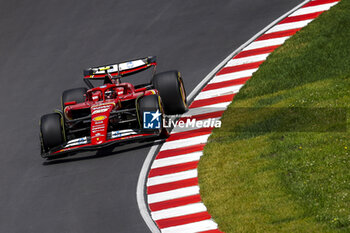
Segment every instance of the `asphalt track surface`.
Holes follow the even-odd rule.
[[[158,55],[158,72],[176,68],[182,72],[188,93],[219,63],[234,50],[271,22],[301,2],[300,0],[223,0],[219,1],[205,0],[104,1],[91,0],[77,1],[47,0],[25,1],[1,1],[0,11],[0,149],[0,232],[91,233],[101,232],[106,233],[143,233],[149,231],[138,210],[136,199],[136,188],[138,176],[150,145],[122,151],[85,152],[73,157],[50,163],[45,162],[39,155],[38,123],[40,116],[59,107],[61,94],[64,89],[82,86],[82,69],[95,65],[99,65],[151,55]],[[150,76],[140,76],[135,82],[149,82]]]

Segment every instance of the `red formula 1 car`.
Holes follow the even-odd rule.
[[[164,114],[183,114],[187,109],[186,94],[181,76],[178,71],[171,71],[155,74],[156,57],[148,57],[131,61],[91,68],[84,70],[84,80],[89,89],[84,87],[66,90],[62,95],[62,109],[50,114],[43,115],[40,120],[41,155],[45,158],[57,158],[70,153],[82,150],[95,150],[113,144],[121,144],[135,141],[152,140],[168,134],[163,125]],[[127,76],[145,70],[151,67],[154,69],[153,76],[150,83],[135,86],[130,83],[120,81]],[[90,81],[98,79],[102,82],[102,86],[94,87]]]

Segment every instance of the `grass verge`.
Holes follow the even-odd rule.
[[[202,198],[210,213],[218,223],[221,230],[227,233],[234,232],[350,232],[350,147],[349,120],[346,116],[350,105],[350,0],[343,0],[329,11],[323,14],[313,22],[290,39],[273,53],[241,90],[222,118],[222,128],[213,131],[199,164],[199,181]]]

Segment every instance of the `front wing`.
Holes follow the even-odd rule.
[[[129,129],[124,130],[114,131],[108,133],[106,141],[100,144],[92,144],[90,136],[88,136],[71,140],[57,147],[52,149],[48,152],[44,152],[40,155],[44,158],[48,158],[49,159],[62,157],[61,155],[67,154],[80,151],[85,151],[96,150],[113,145],[128,143],[139,141],[144,141],[153,140],[160,136],[160,132],[158,130],[154,131],[137,130]]]

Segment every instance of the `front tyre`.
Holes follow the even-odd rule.
[[[41,138],[42,150],[44,153],[48,152],[52,149],[63,144],[65,142],[64,137],[64,135],[62,125],[62,118],[60,114],[58,113],[50,113],[52,114],[47,114],[42,116],[40,120],[40,134]]]
[[[152,83],[155,89],[157,89],[162,100],[164,108],[164,112],[167,114],[181,114],[187,111],[188,107],[186,97],[187,99],[186,93],[182,79],[180,73],[175,70],[171,71],[164,72],[157,74],[153,77]]]
[[[160,99],[158,95],[148,95],[150,96],[145,96],[141,97],[138,101],[138,117],[141,129],[146,130],[154,131],[158,131],[160,132],[163,128],[163,113],[161,104]]]

